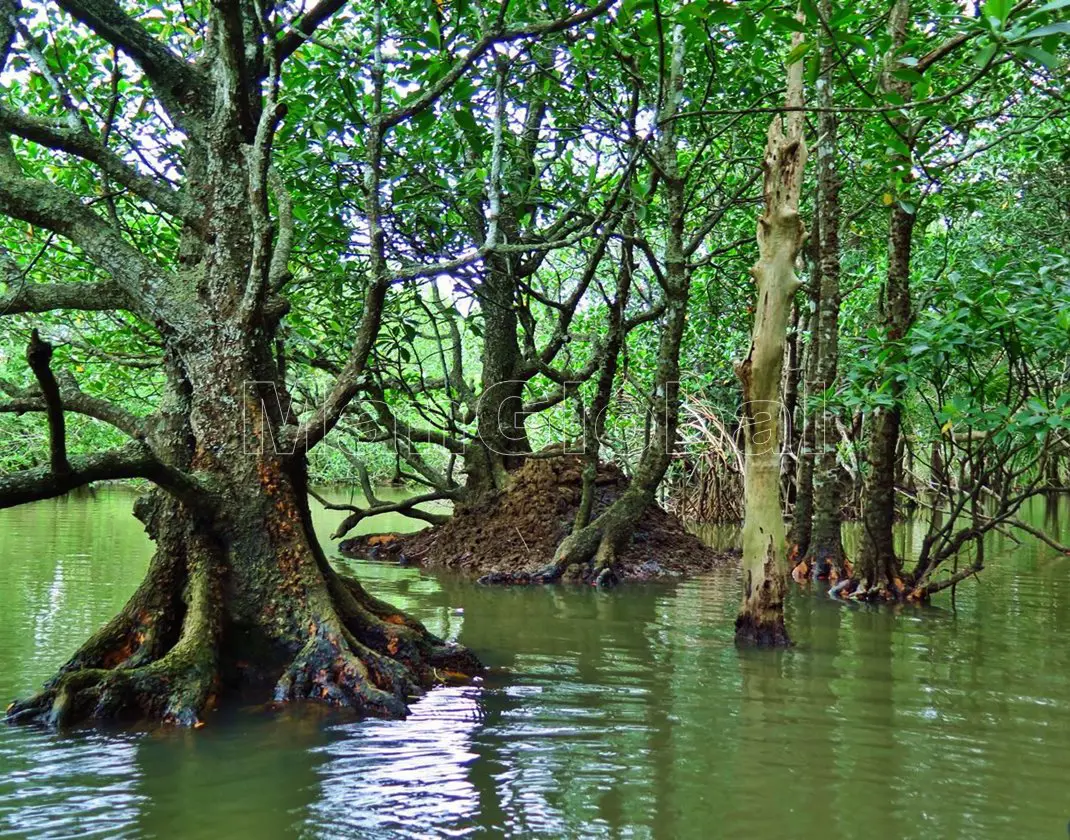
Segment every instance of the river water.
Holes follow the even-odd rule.
[[[792,593],[788,623],[798,646],[787,652],[736,652],[731,633],[740,588],[735,574],[605,593],[586,588],[487,589],[394,566],[355,563],[369,589],[417,615],[435,631],[471,646],[493,669],[481,685],[437,690],[416,704],[406,722],[356,721],[317,714],[242,710],[214,718],[201,731],[86,731],[61,736],[25,727],[0,727],[0,835],[12,837],[265,838],[539,837],[556,838],[1066,838],[1070,806],[1070,560],[1029,538],[1020,544],[998,535],[988,549],[989,569],[928,609],[842,606],[819,594]],[[0,512],[0,698],[30,693],[88,634],[120,608],[143,574],[152,547],[130,513],[131,491],[110,489]],[[1070,509],[1036,503],[1027,517],[1070,540]],[[317,512],[322,538],[341,514]],[[905,525],[899,537],[905,551],[921,536]]]

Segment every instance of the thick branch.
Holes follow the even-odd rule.
[[[172,484],[168,472],[152,455],[148,447],[139,442],[118,449],[70,459],[70,471],[63,474],[57,474],[49,467],[38,467],[0,476],[0,509],[64,495],[70,491],[97,481],[142,478],[152,480],[164,486]]]
[[[119,232],[66,190],[39,180],[16,176],[8,171],[0,179],[0,213],[43,227],[67,238],[81,249],[92,262],[112,276],[117,284],[126,293],[138,314],[152,322],[162,319],[172,326],[179,327],[184,319],[179,318],[175,297],[169,293],[163,272],[123,238]]]
[[[122,50],[138,64],[149,78],[161,99],[170,108],[182,109],[190,94],[199,92],[203,82],[197,71],[150,34],[144,27],[124,12],[115,0],[56,0],[57,4],[75,18],[85,24],[102,38]]]
[[[101,311],[123,309],[128,306],[128,300],[113,283],[61,283],[47,284],[29,283],[18,277],[4,277],[9,285],[17,285],[14,290],[0,297],[0,315],[10,315],[28,313],[39,313],[57,310]]]
[[[435,491],[397,502],[382,502],[377,500],[366,509],[355,505],[347,505],[331,503],[314,493],[310,493],[328,510],[346,510],[351,512],[343,521],[331,536],[332,540],[342,538],[365,519],[381,514],[396,513],[434,525],[443,523],[449,519],[449,515],[430,512],[418,509],[417,505],[454,498],[453,494]]]
[[[66,122],[31,116],[8,108],[0,103],[0,129],[53,150],[67,153],[97,165],[108,176],[160,210],[188,222],[194,217],[183,197],[172,188],[150,177],[144,175],[94,137],[82,126],[75,127]]]
[[[26,352],[27,362],[38,383],[45,406],[50,436],[50,463],[52,472],[58,476],[67,475],[71,470],[66,451],[65,421],[63,405],[58,384],[51,369],[51,362],[53,351],[52,345],[41,339],[38,330],[34,328]]]
[[[65,411],[87,416],[113,426],[136,439],[142,439],[148,431],[145,421],[132,413],[107,400],[85,394],[71,377],[60,374],[59,393]],[[0,389],[13,398],[10,402],[0,404],[0,413],[10,413],[21,414],[29,412],[45,412],[48,404],[41,393],[21,390],[0,380]]]
[[[277,59],[280,63],[288,57],[310,37],[318,27],[332,17],[345,6],[346,0],[323,0],[314,6],[295,23],[290,25],[289,30],[277,43],[276,49]]]

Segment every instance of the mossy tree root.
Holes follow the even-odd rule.
[[[36,696],[9,705],[6,716],[8,722],[35,722],[58,728],[90,720],[99,721],[138,718],[197,727],[205,710],[212,706],[218,689],[221,592],[213,569],[214,553],[210,546],[189,542],[184,586],[180,588],[181,619],[168,608],[169,594],[159,587],[172,582],[178,565],[173,556],[157,556],[145,581],[121,613],[80,648]],[[162,655],[172,627],[179,627],[177,639]]]
[[[9,706],[7,721],[63,727],[89,721],[144,720],[198,727],[222,690],[224,675],[233,673],[243,653],[226,645],[224,588],[217,573],[225,554],[207,541],[186,534],[180,543],[168,542],[155,557],[145,581],[121,613],[83,645],[37,695]],[[378,717],[403,718],[409,701],[435,685],[465,680],[481,672],[482,666],[469,650],[435,637],[420,622],[368,594],[357,580],[337,574],[322,556],[316,556],[325,585],[298,598],[300,623],[277,625],[267,621],[261,629],[268,642],[291,659],[287,665],[267,674],[275,685],[271,696],[276,703],[310,700]]]

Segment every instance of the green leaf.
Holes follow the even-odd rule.
[[[757,27],[753,18],[749,16],[745,16],[740,21],[739,34],[742,39],[747,42],[753,42],[757,34]]]
[[[1040,39],[1051,35],[1064,34],[1070,34],[1070,21],[1062,21],[1042,26],[1027,33],[1020,38],[1015,42]]]
[[[1015,49],[1015,53],[1021,57],[1030,59],[1048,68],[1053,68],[1057,66],[1059,62],[1055,56],[1039,47],[1027,46]]]
[[[978,67],[983,67],[987,66],[994,56],[998,48],[998,44],[990,44],[979,51],[974,57],[975,62]]]
[[[471,111],[460,108],[454,111],[454,117],[459,127],[467,133],[478,133],[478,125]]]
[[[891,75],[897,79],[908,82],[912,84],[925,81],[923,75],[919,72],[910,68],[903,67],[892,71]]]
[[[805,33],[806,29],[805,24],[791,16],[785,15],[776,15],[770,17],[773,27],[778,29],[787,31]]]
[[[800,60],[807,54],[811,47],[811,42],[807,41],[803,41],[795,46],[788,54],[784,62],[788,65],[794,64]]]
[[[990,18],[994,18],[1001,24],[1006,21],[1012,8],[1012,4],[1011,0],[986,0],[983,9],[983,14]]]

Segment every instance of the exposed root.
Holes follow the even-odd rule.
[[[368,594],[357,580],[337,574],[311,541],[295,540],[272,556],[278,564],[304,562],[304,585],[275,599],[274,566],[266,562],[266,582],[261,599],[225,600],[244,596],[223,585],[223,576],[238,567],[225,542],[201,535],[188,519],[178,516],[159,523],[157,554],[143,584],[121,613],[78,650],[38,695],[8,707],[8,722],[36,722],[59,728],[87,721],[141,719],[196,728],[221,692],[259,686],[277,702],[312,700],[378,717],[404,718],[407,702],[435,685],[466,679],[483,670],[469,650],[435,637],[418,621]],[[259,622],[254,604],[263,607]]]
[[[895,578],[891,583],[883,582],[869,584],[855,577],[847,577],[835,583],[829,590],[829,597],[836,599],[847,599],[872,603],[902,603],[906,601],[915,601],[926,600],[924,595],[918,596],[918,591],[907,584],[903,579]]]
[[[404,691],[414,692],[418,689],[400,669],[385,668],[381,658],[373,659],[374,653],[366,648],[360,651],[363,657],[353,650],[343,634],[319,626],[311,635],[308,642],[276,684],[274,698],[275,702],[315,699],[330,705],[350,707],[361,713],[387,718],[403,718],[407,713]]]
[[[144,667],[111,669],[84,669],[62,673],[35,697],[13,703],[7,710],[7,722],[35,722],[58,728],[89,720],[101,721],[143,718],[184,726],[200,725],[202,712],[210,705],[215,687],[216,671],[185,659],[176,653]]]
[[[11,704],[5,718],[10,722],[38,722],[57,728],[89,720],[101,721],[139,718],[186,726],[199,726],[202,713],[212,705],[218,686],[218,649],[221,631],[220,590],[214,571],[218,557],[216,547],[203,538],[172,530],[167,549],[158,551],[141,586],[119,614],[92,637],[65,664],[36,696]]]
[[[566,537],[558,547],[553,562],[535,572],[492,573],[479,578],[478,583],[486,585],[522,585],[555,583],[560,580],[590,584],[605,588],[616,585],[624,576],[618,560],[617,544],[623,541],[615,529],[603,529],[594,523]]]

